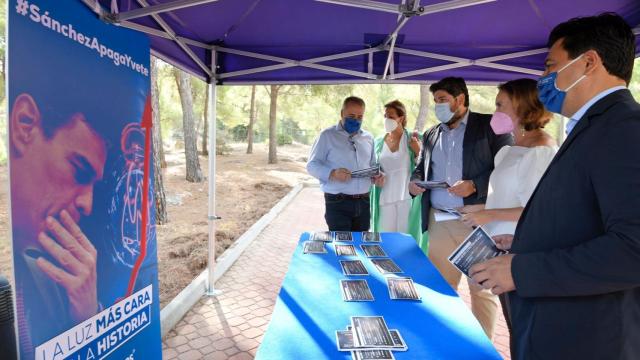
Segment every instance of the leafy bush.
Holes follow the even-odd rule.
[[[246,141],[248,132],[248,128],[246,125],[240,124],[230,129],[231,136],[234,142]]]
[[[293,142],[293,138],[289,135],[283,134],[279,134],[277,138],[277,142],[278,146],[281,146],[294,143]]]
[[[216,134],[216,155],[227,155],[231,153],[232,149],[227,143],[226,139],[227,135],[225,131],[217,131]]]

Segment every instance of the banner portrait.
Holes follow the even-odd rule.
[[[104,23],[79,0],[9,0],[9,25],[8,48],[9,164],[11,200],[11,221],[19,351],[21,359],[55,360],[60,359],[158,359],[162,357],[158,292],[154,194],[152,166],[145,166],[150,145],[146,135],[151,125],[149,56],[149,38],[139,33]]]

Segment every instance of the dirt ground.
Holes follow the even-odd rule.
[[[309,151],[308,147],[295,145],[278,148],[279,154],[279,164],[268,165],[266,147],[261,144],[254,146],[254,154],[246,155],[246,144],[232,145],[231,155],[217,156],[216,205],[216,214],[222,218],[217,222],[216,237],[216,251],[217,257],[232,244],[237,238],[266,213],[299,182],[309,179],[305,169],[306,158]],[[184,155],[175,152],[166,155],[168,166],[165,170],[165,179],[169,224],[157,226],[159,243],[158,252],[160,268],[159,272],[161,307],[169,301],[206,267],[207,255],[207,193],[208,185],[206,181],[199,184],[189,183],[184,180]],[[203,172],[207,173],[208,169],[207,158],[202,156],[200,161]]]
[[[306,174],[305,165],[309,150],[308,146],[294,144],[278,148],[279,164],[267,165],[267,150],[264,144],[254,144],[254,154],[246,155],[246,144],[230,144],[231,154],[217,157],[216,200],[216,215],[223,218],[217,222],[216,237],[217,241],[216,252],[218,256],[255,222],[272,208],[297,183],[312,179]],[[207,240],[208,182],[190,183],[185,180],[184,154],[178,151],[166,152],[167,168],[163,170],[169,223],[157,226],[160,292],[161,308],[165,305],[196,276],[206,267],[207,255]],[[11,278],[11,258],[9,234],[7,193],[8,189],[8,167],[0,166],[0,273]],[[208,172],[208,157],[199,157],[203,174]]]

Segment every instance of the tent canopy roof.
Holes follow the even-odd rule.
[[[215,78],[219,84],[297,83],[423,82],[436,80],[446,76],[461,76],[471,83],[494,83],[525,76],[535,77],[541,74],[548,32],[557,24],[577,16],[588,16],[611,10],[619,14],[640,34],[640,2],[636,0],[421,0],[251,0],[100,0],[105,9],[102,16],[106,19],[150,34],[152,51],[158,57],[207,81]],[[216,66],[211,65],[214,53]]]

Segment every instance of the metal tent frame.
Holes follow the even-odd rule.
[[[216,163],[215,159],[216,137],[216,85],[294,84],[417,84],[424,83],[424,80],[405,80],[409,77],[446,70],[474,66],[489,68],[531,76],[539,76],[543,73],[539,70],[524,67],[501,64],[500,61],[514,59],[546,53],[549,49],[543,48],[509,53],[477,59],[472,59],[404,48],[396,45],[396,40],[400,31],[412,18],[447,11],[494,2],[498,0],[453,0],[425,6],[420,5],[420,0],[403,0],[399,5],[371,0],[314,0],[322,3],[326,3],[396,14],[398,19],[396,26],[380,45],[366,49],[346,52],[303,60],[297,60],[203,43],[192,39],[180,36],[161,18],[159,14],[220,1],[218,0],[178,0],[152,5],[145,0],[136,0],[140,8],[119,13],[116,5],[112,5],[112,11],[105,10],[97,0],[81,0],[105,22],[131,29],[175,42],[183,51],[208,77],[204,77],[153,50],[152,55],[197,77],[208,83],[209,101],[208,121],[209,125],[209,188],[208,219],[209,243],[207,295],[217,294],[214,285],[215,253],[215,222],[218,218],[215,214],[215,175]],[[245,75],[268,72],[296,67],[304,67],[339,74],[352,76],[358,78],[341,81],[322,80],[300,81],[245,81],[234,79]],[[219,54],[229,54],[272,62],[276,64],[228,72],[219,72],[217,62]],[[394,73],[393,60],[396,53],[427,59],[445,61],[450,63],[403,72]],[[368,72],[363,72],[321,64],[328,61],[349,58],[368,54]],[[373,74],[373,54],[384,51],[388,52],[383,74]],[[161,30],[135,23],[130,20],[149,16],[160,26]],[[206,65],[194,52],[192,47],[203,49],[209,53],[210,63]],[[496,82],[469,82],[468,84],[491,85]],[[634,28],[634,34],[640,37],[640,25]]]
[[[500,64],[499,61],[514,59],[544,53],[549,49],[543,48],[477,59],[471,59],[404,48],[394,45],[400,31],[411,18],[451,10],[493,2],[498,0],[452,0],[442,3],[424,6],[419,6],[420,0],[405,0],[402,4],[398,5],[369,0],[315,0],[322,2],[397,14],[399,19],[396,27],[379,46],[361,50],[352,51],[302,60],[297,60],[207,44],[177,35],[165,21],[157,15],[166,12],[211,3],[220,0],[179,0],[150,6],[146,0],[136,0],[141,8],[120,13],[104,11],[95,0],[82,0],[96,12],[104,21],[151,35],[174,41],[194,63],[207,74],[209,78],[204,78],[199,74],[183,69],[208,83],[215,82],[220,85],[248,84],[255,83],[232,79],[242,76],[296,67],[305,67],[340,74],[353,76],[369,83],[420,83],[425,82],[420,80],[401,80],[409,77],[456,68],[475,66],[490,68],[522,74],[539,76],[541,71],[529,68]],[[190,45],[210,52],[212,59],[219,53],[224,53],[273,62],[278,64],[228,72],[215,72],[194,53]],[[435,60],[447,61],[451,63],[393,74],[393,58],[395,53]],[[363,55],[369,55],[369,72],[362,72],[320,64],[328,61],[348,58]],[[384,51],[388,52],[384,74],[373,74],[372,54]],[[129,21],[149,15],[156,21],[163,31]],[[296,84],[296,81],[256,82],[262,84]],[[340,82],[322,81],[305,81],[304,84],[317,84],[338,83]],[[183,68],[169,59],[163,59],[162,55],[154,54],[170,64]]]

